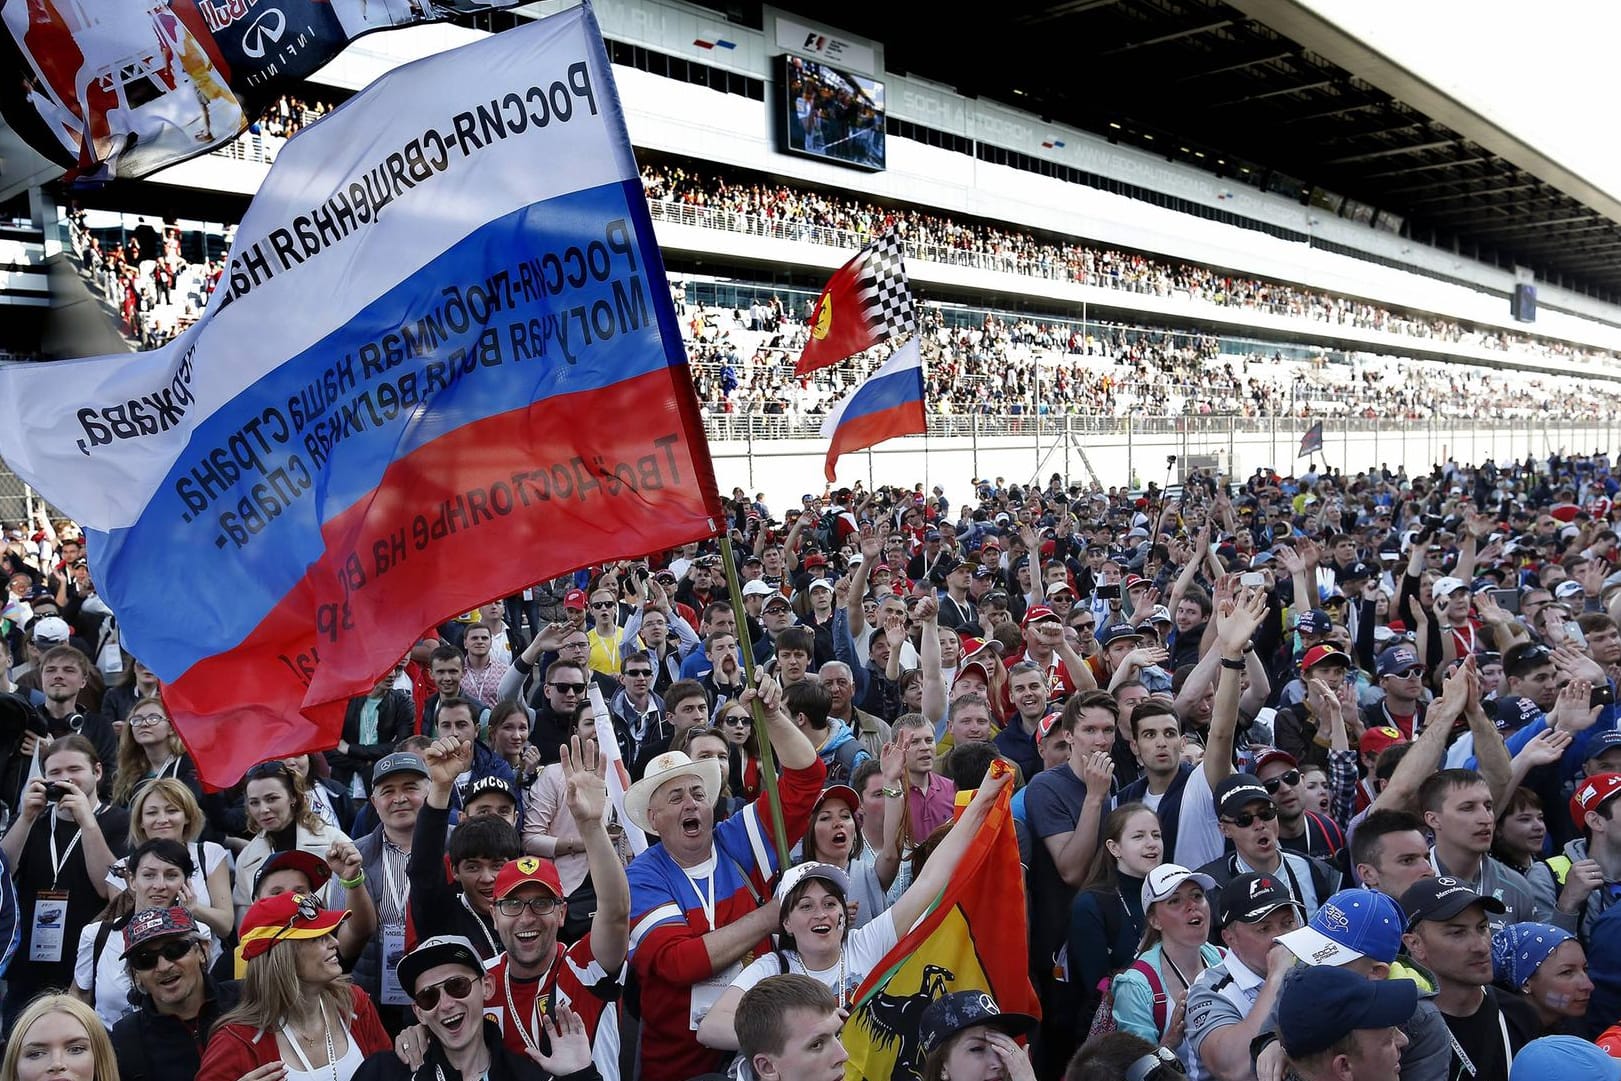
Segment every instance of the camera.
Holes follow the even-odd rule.
[[[1121,596],[1121,588],[1119,584],[1112,585],[1099,585],[1096,589],[1096,595],[1099,599],[1108,600],[1118,600]]]
[[[70,791],[69,786],[58,782],[47,782],[45,788],[45,797],[47,803],[56,803],[65,795]]]

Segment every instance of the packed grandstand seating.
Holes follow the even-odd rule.
[[[958,263],[967,257],[980,267],[1044,279],[1063,279],[1086,285],[1157,296],[1185,295],[1212,303],[1366,330],[1375,330],[1499,351],[1526,351],[1552,358],[1595,361],[1608,355],[1559,341],[1472,327],[1430,314],[1396,312],[1357,300],[1124,251],[1102,249],[1078,243],[1058,244],[1029,233],[978,223],[965,223],[917,209],[885,206],[836,194],[672,167],[644,167],[643,186],[658,218],[660,209],[677,206],[700,209],[705,226],[742,232],[762,232],[779,224],[801,229],[805,238],[833,244],[832,232],[864,239],[892,229],[904,236],[910,251],[935,261]]]
[[[1021,415],[1034,412],[1106,417],[1203,415],[1270,416],[1344,416],[1412,420],[1464,412],[1487,420],[1540,417],[1555,400],[1563,417],[1607,417],[1621,410],[1621,383],[1510,369],[1499,371],[1445,362],[1358,354],[1334,363],[1319,355],[1296,359],[1253,342],[1245,352],[1228,352],[1216,337],[1123,325],[1036,320],[994,312],[967,312],[924,304],[929,409],[937,414]],[[679,280],[672,286],[701,404],[709,413],[818,416],[888,352],[883,347],[849,365],[796,380],[792,368],[805,342],[804,297],[785,302],[766,287],[751,290],[761,299],[738,307],[688,302],[689,283]],[[145,349],[163,343],[197,320],[221,271],[222,262],[193,263],[181,258],[178,231],[168,227],[157,252],[144,251],[135,235],[105,248],[84,228],[82,215],[71,218],[74,244],[89,279],[117,309],[124,333]]]

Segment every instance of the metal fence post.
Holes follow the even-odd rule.
[[[970,414],[970,428],[973,471],[975,481],[981,479],[978,457],[978,446],[979,414],[977,411]]]
[[[758,489],[755,479],[754,468],[753,426],[751,422],[745,426],[745,439],[747,463],[747,472],[750,491]]]

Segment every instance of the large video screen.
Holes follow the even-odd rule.
[[[885,169],[885,84],[798,56],[786,55],[781,58],[779,85],[783,99],[783,143],[785,150],[869,170]]]

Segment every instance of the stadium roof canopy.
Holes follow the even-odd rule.
[[[1348,198],[1405,219],[1405,235],[1503,266],[1530,265],[1543,279],[1613,299],[1621,297],[1621,202],[1357,40],[1294,0],[1022,0],[923,14],[912,4],[851,4],[782,0],[778,6],[884,43],[888,70],[916,75],[1068,124],[1310,201],[1312,191]],[[708,6],[739,16],[737,0],[710,0]]]

